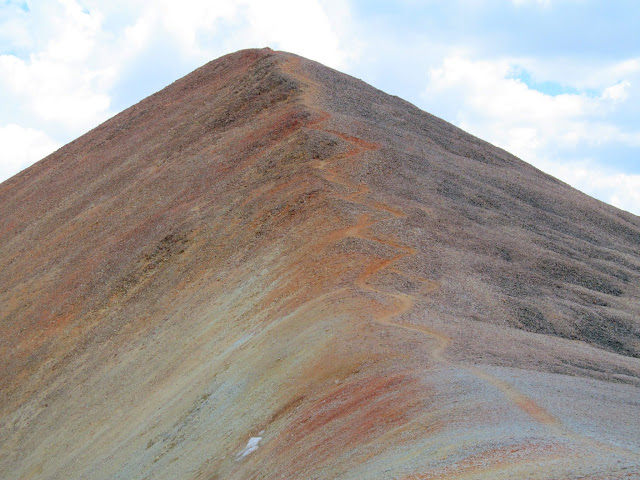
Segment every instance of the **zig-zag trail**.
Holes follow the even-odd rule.
[[[375,260],[359,275],[355,283],[360,290],[392,298],[394,302],[393,308],[373,320],[380,324],[426,335],[436,342],[436,346],[428,354],[436,363],[454,365],[461,368],[498,389],[506,399],[537,423],[543,426],[555,435],[605,450],[627,456],[633,453],[628,450],[600,442],[572,431],[531,398],[519,391],[516,387],[476,366],[452,363],[442,355],[451,343],[451,338],[445,334],[425,326],[398,322],[397,319],[414,307],[414,296],[410,294],[386,291],[376,287],[367,280],[384,270],[418,281],[423,285],[421,292],[428,293],[440,288],[438,282],[407,273],[393,266],[397,262],[403,258],[416,254],[416,250],[410,246],[402,244],[392,239],[382,239],[366,232],[369,228],[386,219],[373,219],[370,214],[362,214],[354,226],[334,232],[332,240],[347,237],[359,238],[378,243],[401,251],[391,258]],[[336,167],[338,162],[351,159],[365,152],[379,149],[380,145],[324,127],[331,116],[328,112],[317,109],[315,120],[307,124],[307,128],[333,134],[352,145],[348,150],[329,159],[316,161],[313,165],[325,180],[342,187],[353,193],[345,194],[335,193],[338,198],[364,206],[396,218],[406,217],[406,213],[400,209],[366,198],[370,190],[366,184],[351,182],[346,175],[341,175]],[[319,88],[312,80],[297,73],[300,60],[295,58],[288,64],[283,65],[284,70],[307,87],[303,93],[307,100],[307,106],[311,107],[315,103],[313,97],[320,98]]]

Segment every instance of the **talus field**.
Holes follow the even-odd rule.
[[[0,479],[488,479],[640,479],[640,218],[597,201],[507,153],[407,103],[354,78],[292,54],[265,49],[240,51],[213,61],[121,113],[0,185]]]

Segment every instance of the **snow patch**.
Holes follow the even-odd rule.
[[[258,445],[259,443],[262,439],[262,437],[251,437],[248,442],[247,445],[242,451],[237,454],[237,459],[239,460],[258,449]]]

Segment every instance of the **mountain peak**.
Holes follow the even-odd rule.
[[[531,473],[540,478],[580,478],[638,471],[638,425],[634,402],[640,387],[640,219],[594,200],[503,151],[357,79],[290,53],[250,48],[216,59],[116,116],[0,186],[0,302],[1,470],[14,478],[456,478],[519,478]]]

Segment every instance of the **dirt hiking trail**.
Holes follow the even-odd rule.
[[[343,173],[345,165],[367,152],[379,149],[380,145],[325,127],[332,115],[325,111],[314,107],[316,119],[308,124],[308,128],[335,135],[350,145],[346,152],[324,160],[317,160],[312,165],[324,179],[350,193],[333,192],[335,197],[366,207],[374,211],[380,219],[369,213],[362,214],[355,225],[333,232],[331,240],[335,241],[345,237],[359,238],[378,243],[399,251],[396,255],[390,258],[373,260],[358,277],[355,283],[358,289],[392,299],[392,306],[380,304],[381,313],[373,318],[376,323],[426,335],[436,343],[428,355],[436,364],[451,365],[464,370],[499,390],[506,400],[554,435],[580,442],[601,449],[627,456],[633,452],[596,441],[591,438],[574,433],[534,400],[518,390],[515,386],[489,373],[476,365],[453,363],[443,355],[451,342],[451,338],[443,333],[429,327],[398,321],[402,316],[414,309],[415,295],[398,292],[391,292],[377,287],[370,280],[379,273],[386,270],[421,283],[420,293],[431,293],[440,287],[438,282],[407,273],[394,266],[400,259],[417,254],[415,249],[392,238],[379,238],[367,232],[371,227],[390,218],[402,218],[408,215],[399,208],[368,198],[370,191],[368,185],[351,181],[348,174]],[[321,96],[319,86],[306,77],[299,75],[300,59],[294,59],[283,66],[285,71],[306,87],[303,93],[307,106],[313,107]]]

